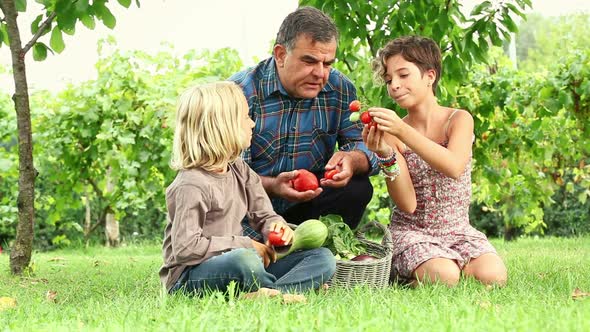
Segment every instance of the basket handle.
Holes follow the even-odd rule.
[[[381,223],[374,221],[370,221],[357,230],[356,234],[358,238],[367,241],[369,241],[365,238],[364,233],[371,228],[377,228],[382,231],[384,235],[381,244],[387,248],[391,250],[393,249],[393,243],[391,233],[387,227]]]

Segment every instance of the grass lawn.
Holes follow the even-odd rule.
[[[27,331],[97,330],[102,331],[296,331],[496,331],[590,331],[590,296],[573,299],[572,294],[576,288],[586,293],[590,293],[590,237],[570,239],[521,239],[511,243],[492,241],[507,264],[509,271],[509,283],[504,289],[489,289],[471,280],[464,280],[458,287],[430,286],[414,289],[395,286],[380,291],[365,288],[345,289],[332,288],[324,294],[307,293],[307,303],[283,304],[279,298],[248,300],[225,297],[217,293],[201,298],[162,295],[157,272],[161,262],[160,246],[128,246],[117,249],[100,248],[74,249],[34,254],[34,275],[23,278],[12,277],[9,272],[9,257],[5,252],[0,257],[0,297],[16,298],[16,308],[0,310],[0,330]]]

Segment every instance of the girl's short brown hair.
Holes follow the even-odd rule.
[[[433,92],[436,96],[436,88],[442,73],[441,52],[439,46],[430,38],[418,36],[403,36],[395,39],[389,42],[382,48],[378,52],[376,57],[372,63],[375,79],[383,83],[386,72],[385,62],[391,57],[399,54],[407,61],[414,63],[420,70],[422,76],[426,70],[434,70],[436,74],[432,87]]]

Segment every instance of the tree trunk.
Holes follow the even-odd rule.
[[[91,215],[90,198],[88,193],[86,189],[85,197],[84,198],[85,208],[86,212],[85,210],[84,232],[84,237],[86,240],[86,246],[90,245],[89,244],[89,237],[91,230],[91,225],[92,227],[91,220]]]
[[[507,241],[512,241],[516,240],[519,235],[519,229],[511,226],[509,225],[505,225],[504,232],[504,240]]]
[[[10,266],[12,274],[22,274],[30,263],[34,233],[33,227],[34,219],[34,195],[35,173],[33,161],[33,152],[31,122],[28,89],[24,57],[25,53],[22,47],[17,21],[17,15],[14,0],[4,0],[0,2],[5,16],[5,20],[9,37],[12,60],[12,66],[15,85],[15,91],[13,98],[17,115],[19,161],[19,190],[17,202],[18,208],[18,221],[15,241],[10,253]]]
[[[120,244],[119,227],[119,223],[116,219],[110,208],[109,209],[106,215],[105,227],[106,243],[107,247],[116,247]],[[110,167],[107,171],[106,180],[106,190],[109,195],[113,191],[114,187],[111,173],[112,169]]]

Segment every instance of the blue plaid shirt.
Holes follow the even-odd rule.
[[[251,146],[241,156],[260,176],[276,176],[280,173],[297,169],[306,169],[314,173],[323,175],[324,167],[332,156],[337,146],[342,151],[361,150],[368,156],[372,175],[378,171],[376,155],[369,151],[362,141],[362,125],[358,122],[353,123],[349,121],[350,112],[348,108],[349,103],[356,98],[356,89],[349,79],[335,69],[331,70],[328,82],[316,98],[308,99],[301,99],[290,97],[281,84],[277,74],[273,57],[261,62],[256,66],[240,72],[228,78],[241,86],[247,99],[251,117],[255,123]],[[273,197],[272,202],[276,212],[282,213],[295,204],[283,199]]]

